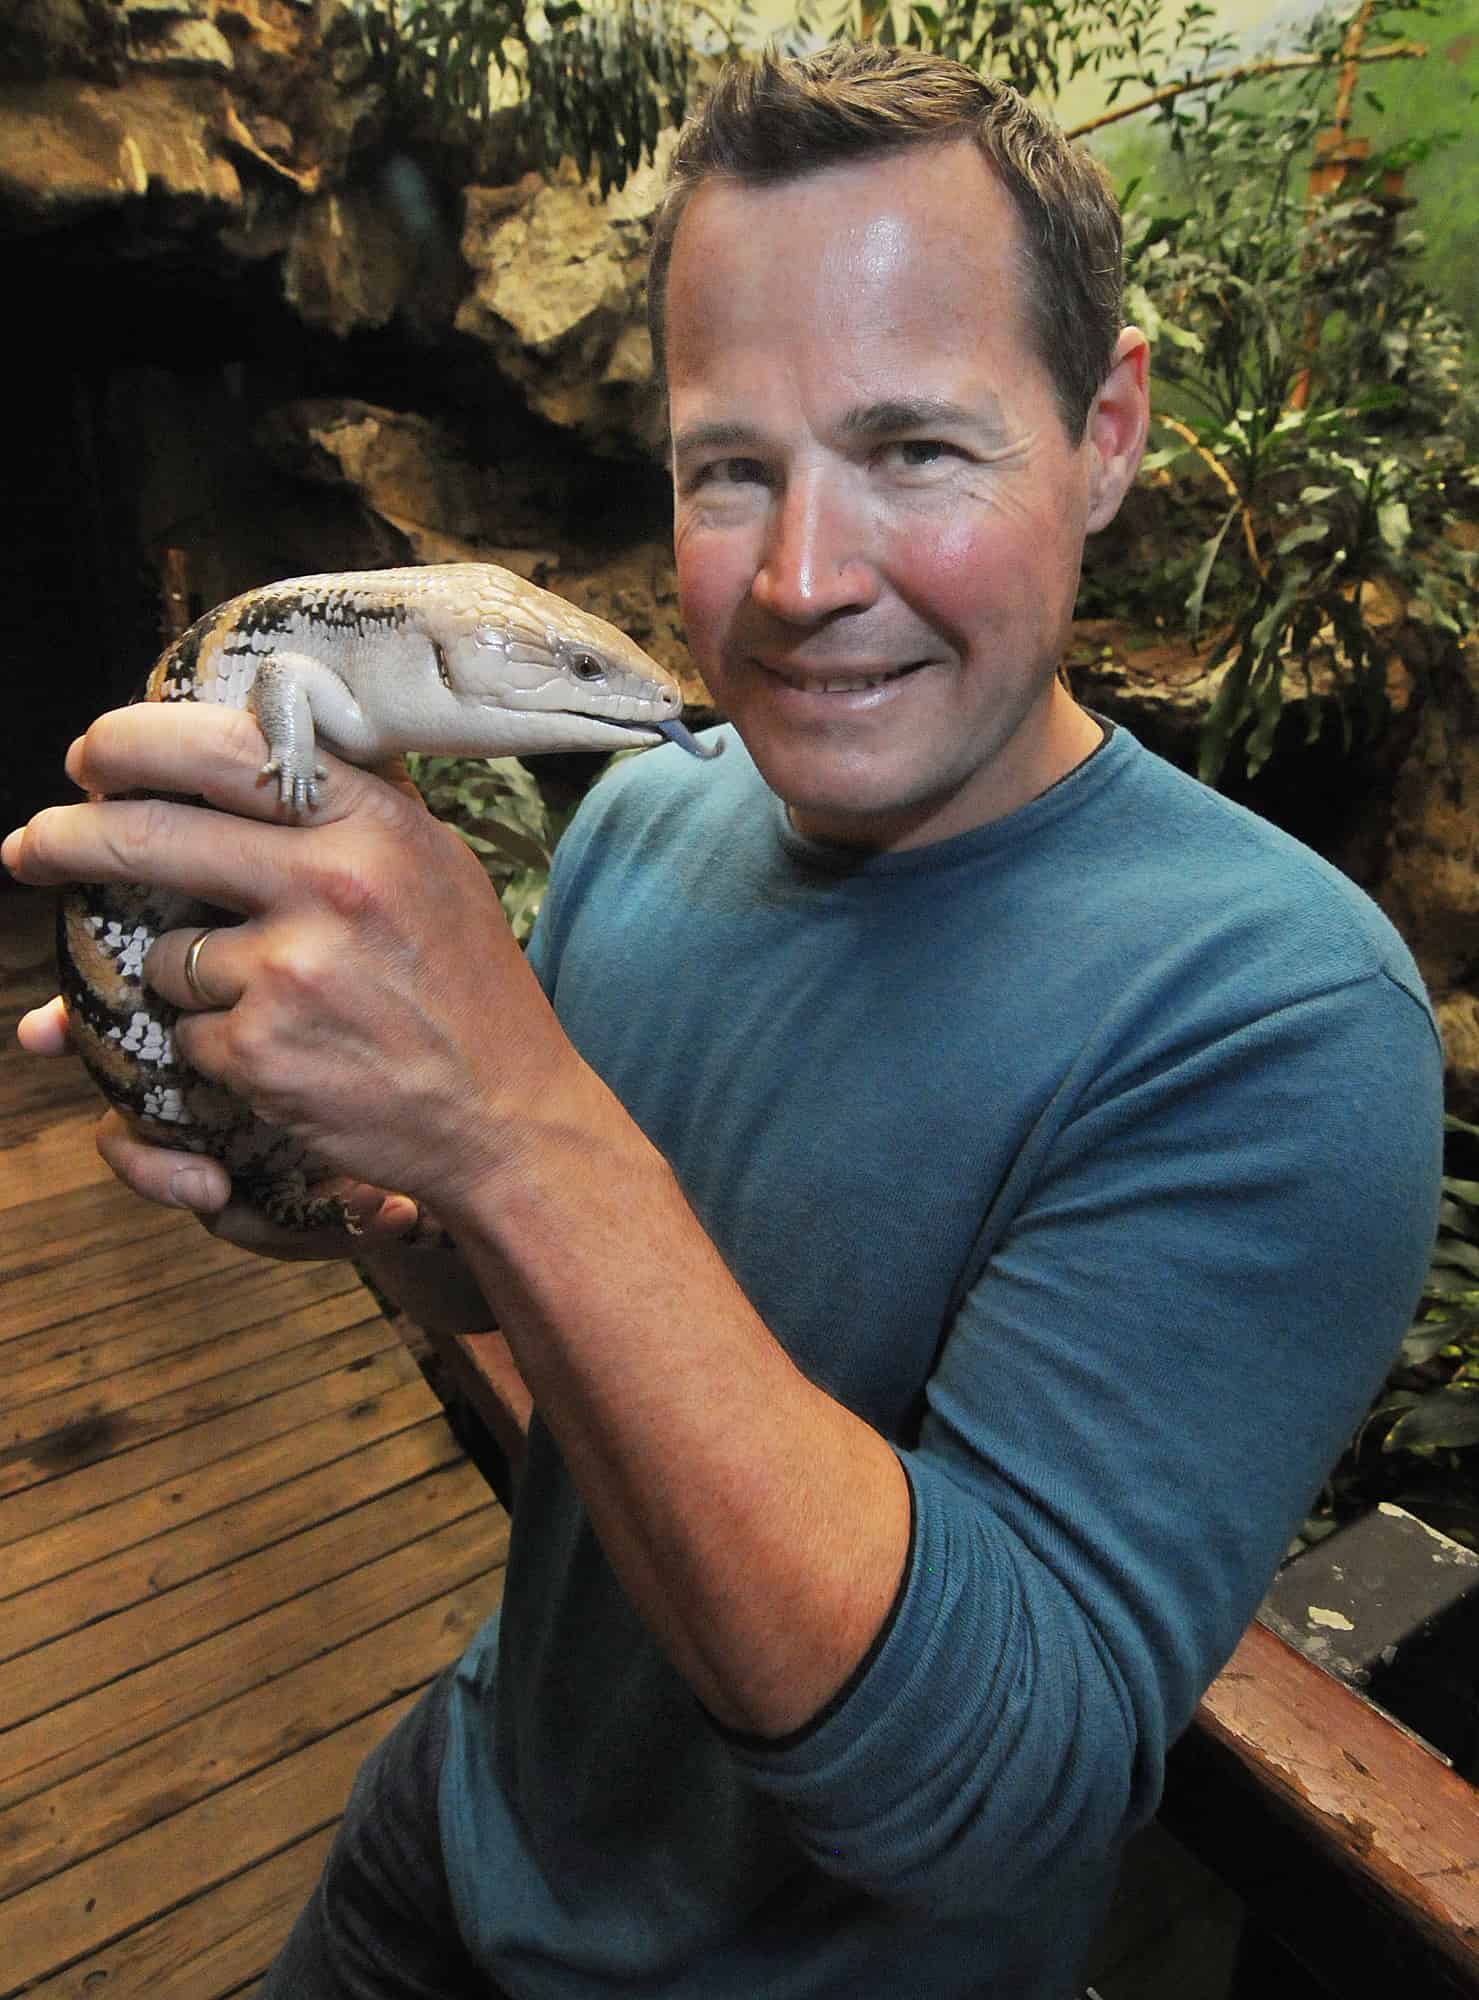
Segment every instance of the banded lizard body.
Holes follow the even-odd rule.
[[[705,756],[679,719],[682,695],[675,681],[617,628],[497,566],[468,563],[303,577],[248,590],[200,619],[160,656],[140,699],[220,702],[253,710],[269,746],[263,776],[275,779],[283,811],[312,812],[325,772],[316,755],[320,738],[348,761],[364,765],[407,750],[486,757],[554,751],[612,750],[668,737]],[[146,1140],[215,1157],[230,1173],[235,1192],[285,1227],[348,1226],[344,1204],[311,1192],[327,1171],[296,1140],[257,1119],[243,1103],[177,1058],[172,1030],[178,1011],[143,983],[141,964],[155,937],[165,930],[236,920],[191,898],[141,885],[81,886],[64,897],[57,926],[59,967],[72,1041],[103,1093]]]

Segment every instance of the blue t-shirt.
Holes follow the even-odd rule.
[[[912,1552],[894,1613],[860,1672],[818,1718],[779,1743],[737,1738],[716,1726],[646,1633],[617,1586],[550,1437],[536,1421],[516,1513],[504,1609],[468,1651],[455,1685],[440,1807],[450,1883],[468,1946],[511,1996],[1064,2000],[1104,1911],[1122,1841],[1156,1809],[1165,1752],[1244,1629],[1293,1529],[1383,1377],[1419,1290],[1435,1228],[1441,1121],[1440,1048],[1415,967],[1389,923],[1346,879],[1291,839],[1176,771],[1120,729],[1067,779],[1007,818],[931,846],[872,857],[802,841],[733,735],[714,765],[663,748],[626,763],[597,787],[562,844],[532,956],[569,1036],[656,1145],[765,1323],[804,1371],[896,1445],[914,1494]]]

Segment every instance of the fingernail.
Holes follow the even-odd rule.
[[[202,1170],[186,1168],[176,1172],[170,1182],[170,1196],[178,1205],[195,1210],[200,1210],[212,1206],[212,1185],[209,1175]]]

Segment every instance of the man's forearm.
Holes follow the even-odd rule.
[[[659,1642],[711,1712],[728,1725],[767,1736],[804,1724],[847,1680],[891,1610],[907,1554],[910,1504],[904,1471],[886,1440],[800,1374],[744,1298],[662,1160],[602,1085],[586,1072],[559,1122],[545,1110],[526,1125],[506,1181],[481,1192],[452,1223],[624,1587]]]

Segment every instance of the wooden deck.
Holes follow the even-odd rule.
[[[49,921],[41,898],[0,888],[0,1707],[0,2000],[23,1993],[35,2000],[218,2000],[251,1993],[312,1882],[358,1763],[437,1671],[456,1656],[500,1594],[508,1521],[452,1438],[436,1400],[374,1300],[345,1265],[274,1266],[217,1244],[188,1218],[149,1208],[117,1188],[92,1151],[97,1102],[78,1065],[25,1058],[13,1045],[15,1015],[51,991]]]

